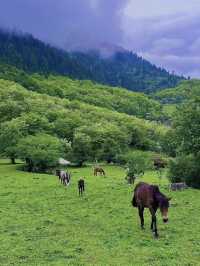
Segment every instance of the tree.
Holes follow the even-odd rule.
[[[148,154],[144,152],[138,151],[134,151],[136,152],[131,152],[128,154],[127,155],[126,161],[127,169],[127,175],[129,176],[133,176],[137,177],[138,176],[143,175],[146,170],[152,167],[150,160],[151,162],[151,160]]]
[[[16,151],[19,140],[28,135],[33,135],[43,131],[44,132],[48,132],[51,130],[51,126],[46,118],[34,113],[26,113],[28,114],[23,114],[23,115],[10,121],[2,123],[0,129],[1,129],[0,136],[0,149],[2,154],[11,159],[12,163],[15,163],[15,159],[17,158],[17,153]]]
[[[0,129],[0,148],[1,154],[2,154],[7,157],[10,158],[12,163],[15,163],[15,159],[17,158],[17,144],[20,139],[23,138],[25,129],[26,127],[25,122],[22,120],[19,121],[19,119],[13,119],[13,120],[6,122],[2,123]]]
[[[176,136],[176,147],[177,157],[175,160],[171,161],[170,166],[169,177],[172,182],[177,181],[184,181],[189,185],[195,187],[200,187],[200,97],[197,96],[185,103],[180,107],[178,111],[173,125]]]
[[[87,135],[81,132],[76,132],[74,136],[74,138],[72,144],[72,158],[75,163],[79,166],[81,167],[86,160],[90,159],[91,153],[91,138]]]
[[[175,130],[177,138],[177,142],[178,152],[188,154],[192,154],[190,153],[197,154],[200,150],[200,97],[196,97],[182,105],[179,109],[175,118],[175,119],[173,127]]]
[[[28,171],[40,172],[44,172],[50,168],[56,167],[58,163],[58,159],[63,156],[63,147],[59,139],[53,136],[51,136],[47,134],[38,134],[34,136],[28,136],[25,138],[20,140],[17,146],[17,152],[18,156],[26,162],[28,169]]]
[[[192,155],[194,154],[186,155],[181,155],[174,159],[170,161],[169,174],[169,178],[172,183],[180,182],[184,182],[189,186],[197,188],[200,188],[200,153],[196,156]]]

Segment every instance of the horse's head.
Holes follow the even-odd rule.
[[[58,170],[58,168],[55,173],[57,177],[58,175],[59,177],[61,170]]]
[[[165,198],[167,197],[163,198],[162,199],[159,204],[160,209],[164,224],[165,223],[169,222],[168,221],[168,215],[169,201],[172,199],[170,198]]]

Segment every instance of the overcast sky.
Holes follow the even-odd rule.
[[[179,74],[189,75],[195,77],[200,77],[200,0],[0,0],[1,5],[0,12],[0,26],[21,30],[25,32],[29,32],[41,39],[63,48],[92,47],[103,42],[119,45],[136,52],[157,65],[164,67],[171,71],[174,70]]]

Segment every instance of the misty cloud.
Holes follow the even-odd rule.
[[[101,42],[119,43],[122,38],[122,33],[120,27],[121,22],[120,19],[120,11],[126,3],[126,1],[116,0],[58,0],[60,1],[52,0],[8,0],[1,6],[0,13],[0,21],[1,25],[19,29],[25,32],[30,32],[40,39],[50,42],[64,48],[71,48],[83,46],[86,47],[91,47]]]
[[[166,1],[160,0],[58,0],[8,0],[1,2],[0,17],[0,25],[9,28],[14,28],[25,32],[29,32],[38,38],[51,43],[57,46],[68,49],[89,48],[95,47],[102,43],[109,43],[123,46],[138,53],[150,61],[171,71],[174,70],[180,74],[195,76],[200,76],[200,22],[199,18],[200,14],[200,0],[194,0],[187,1],[177,0],[170,0]]]
[[[128,18],[124,17],[123,26],[125,34],[124,41],[124,45],[130,49],[134,50],[141,55],[152,62],[171,71],[175,70],[176,73],[180,74],[189,75],[195,77],[199,77],[200,69],[200,21],[198,16],[183,14],[174,14],[176,15],[148,18]]]

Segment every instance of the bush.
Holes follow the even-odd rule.
[[[191,155],[177,157],[176,159],[170,161],[169,168],[169,180],[173,183],[180,182],[184,182],[189,186],[197,188],[200,188],[200,153],[196,156],[195,156],[191,154]]]
[[[128,174],[129,173],[136,175],[136,176],[139,175],[143,174],[146,170],[153,169],[152,158],[152,154],[151,152],[147,152],[135,150],[136,151],[131,151],[127,153],[124,155],[120,155],[118,158],[118,163],[122,164],[127,166],[128,170]]]
[[[55,137],[51,136],[47,134],[38,134],[34,136],[28,136],[20,141],[17,146],[17,151],[19,158],[25,160],[27,165],[28,171],[37,172],[44,172],[49,169],[52,168],[56,167],[58,163],[58,159],[63,156],[63,147],[60,141]]]

